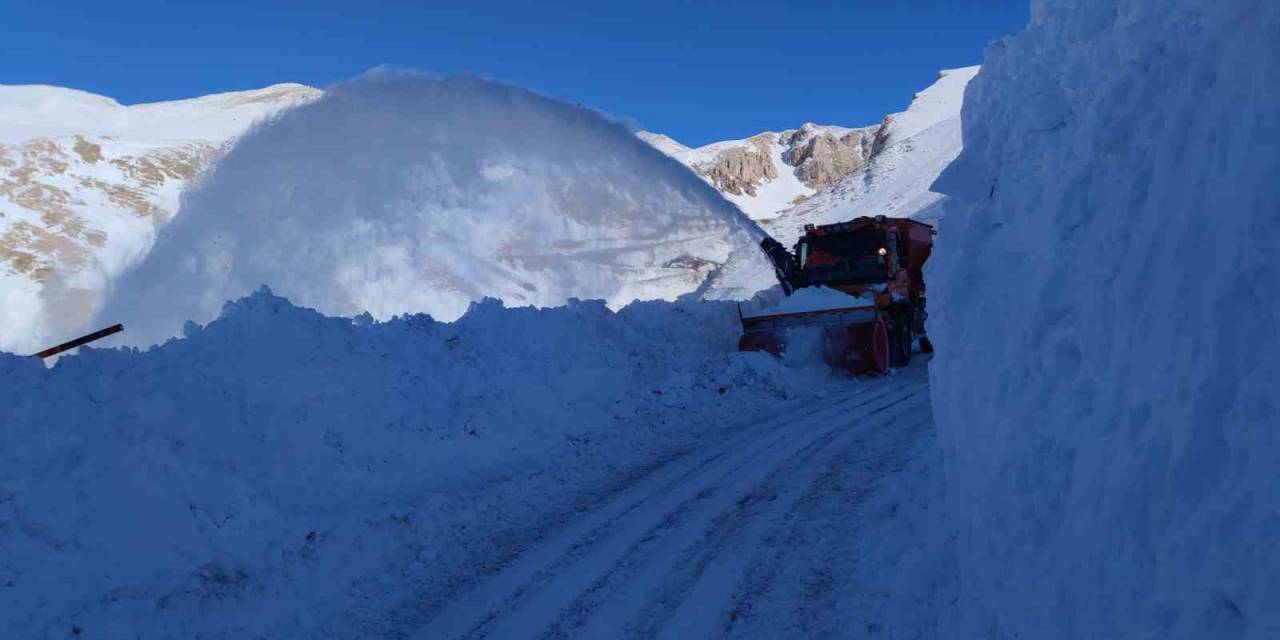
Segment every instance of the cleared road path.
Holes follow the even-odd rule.
[[[611,638],[836,637],[850,634],[833,616],[831,602],[850,578],[857,551],[858,508],[881,478],[904,465],[921,433],[932,427],[925,366],[921,362],[893,376],[853,385],[850,394],[802,414],[769,417],[714,448],[661,466],[616,494],[439,611],[419,633],[419,638]]]

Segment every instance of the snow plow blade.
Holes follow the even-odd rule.
[[[766,351],[778,357],[785,353],[787,332],[793,328],[816,327],[824,333],[824,359],[833,368],[845,370],[852,374],[885,374],[889,369],[889,352],[887,326],[874,306],[834,309],[742,317],[743,334],[739,342],[739,351]]]

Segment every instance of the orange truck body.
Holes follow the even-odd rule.
[[[821,326],[826,333],[828,362],[854,373],[886,373],[891,366],[905,366],[918,340],[921,352],[933,351],[924,328],[926,289],[922,271],[931,253],[935,232],[932,226],[908,218],[863,217],[831,225],[808,225],[791,252],[769,237],[760,244],[773,263],[779,280],[787,294],[804,287],[824,286],[858,296],[874,294],[874,306],[762,315],[742,318],[744,331],[738,347],[742,350],[765,350],[779,356],[785,350],[787,329],[802,326]]]

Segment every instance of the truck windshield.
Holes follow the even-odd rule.
[[[799,251],[802,269],[811,282],[837,284],[841,283],[860,284],[882,282],[888,277],[885,258],[879,255],[880,249],[886,247],[886,236],[882,229],[868,228],[845,233],[807,237],[800,244]]]

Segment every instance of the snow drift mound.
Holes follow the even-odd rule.
[[[734,304],[639,302],[613,314],[598,300],[552,309],[505,309],[493,299],[476,305],[455,323],[444,324],[418,314],[385,323],[327,317],[263,291],[228,305],[220,319],[151,350],[88,350],[47,369],[35,360],[0,353],[0,419],[6,442],[0,453],[0,624],[5,638],[64,637],[81,627],[86,638],[406,637],[389,610],[403,605],[415,616],[452,580],[473,578],[492,563],[528,544],[552,515],[568,513],[592,491],[606,492],[647,464],[766,411],[796,409],[782,400],[798,392],[833,392],[760,354],[738,354],[734,348],[740,329]]]
[[[932,333],[940,349],[932,363],[935,414],[946,462],[950,506],[958,533],[962,622],[957,636],[996,638],[1280,638],[1280,429],[1280,153],[1280,5],[1269,0],[1208,3],[1190,0],[1045,0],[1035,3],[1026,32],[991,46],[964,105],[964,150],[935,186],[956,203],[930,266]]]
[[[433,78],[401,73],[374,73],[329,90],[322,98],[248,134],[215,167],[210,178],[184,198],[181,215],[165,230],[141,266],[120,280],[101,319],[125,322],[132,343],[152,342],[175,334],[183,320],[208,321],[224,302],[266,284],[294,300],[333,314],[371,313],[380,319],[405,311],[424,311],[443,319],[458,318],[470,302],[490,295],[514,304],[555,305],[570,297],[601,298],[616,306],[635,299],[670,298],[697,290],[736,249],[757,255],[758,229],[713,189],[621,127],[593,113],[516,88],[467,77]]]

